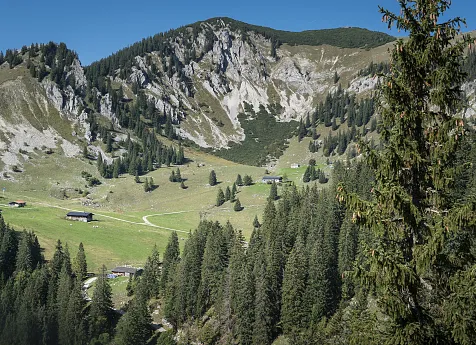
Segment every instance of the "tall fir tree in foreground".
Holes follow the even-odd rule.
[[[462,108],[461,84],[466,79],[461,67],[464,51],[473,40],[468,36],[456,37],[465,21],[460,18],[450,19],[442,18],[452,1],[400,0],[401,12],[398,16],[380,7],[384,23],[409,33],[408,39],[396,41],[391,56],[391,73],[383,78],[380,94],[381,141],[384,149],[377,151],[364,143],[360,144],[370,166],[375,170],[376,182],[373,201],[367,201],[347,192],[343,185],[338,188],[339,198],[345,201],[353,212],[353,220],[370,229],[375,239],[363,251],[368,254],[366,263],[356,269],[363,283],[375,291],[379,308],[386,317],[379,322],[378,333],[385,344],[474,344],[476,337],[475,319],[472,313],[476,298],[476,281],[472,275],[476,266],[471,250],[476,205],[474,199],[465,204],[456,204],[450,196],[457,172],[466,168],[453,158],[465,135],[464,121],[459,115]],[[467,285],[460,289],[463,282]]]

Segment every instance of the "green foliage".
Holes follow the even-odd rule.
[[[237,212],[242,210],[243,208],[239,199],[240,198],[236,198],[234,206],[234,211],[238,211]]]
[[[306,45],[317,46],[325,44],[343,48],[365,48],[369,49],[375,47],[394,41],[395,38],[383,33],[357,28],[344,28],[316,30],[311,30],[300,32],[295,32],[276,30],[268,28],[249,24],[225,17],[208,19],[206,22],[219,22],[223,21],[227,24],[231,25],[231,29],[238,29],[243,32],[252,31],[262,34],[266,37],[270,37],[282,43],[287,43],[291,45]]]
[[[90,312],[90,329],[92,338],[96,338],[105,333],[110,334],[112,329],[111,316],[113,304],[112,301],[112,293],[110,285],[106,275],[106,268],[103,264],[101,271],[98,276],[96,282],[95,287],[91,301]]]
[[[286,263],[283,281],[282,294],[283,297],[281,313],[281,320],[283,328],[283,333],[290,336],[293,340],[300,337],[300,335],[306,328],[309,314],[308,310],[309,304],[307,303],[305,293],[306,293],[308,269],[307,259],[305,254],[304,243],[300,236],[296,241],[293,249],[290,254]]]
[[[280,122],[262,106],[257,114],[253,112],[248,114],[240,113],[238,118],[246,136],[245,140],[239,143],[229,142],[230,148],[218,150],[212,153],[218,156],[238,163],[259,166],[264,164],[268,161],[269,157],[279,158],[286,147],[286,140],[292,137],[296,128],[296,121],[284,122]]]
[[[222,205],[226,201],[225,196],[222,189],[220,188],[219,187],[217,195],[216,204],[214,204],[218,207]]]
[[[78,251],[76,256],[73,261],[72,265],[72,269],[75,276],[75,277],[81,281],[86,278],[87,270],[87,265],[85,253],[83,244],[82,241],[79,245]]]
[[[387,62],[383,62],[375,63],[372,61],[367,67],[359,71],[358,76],[364,77],[367,76],[374,76],[380,74],[386,75],[390,73],[390,64]]]
[[[116,334],[114,340],[114,344],[121,345],[131,345],[129,344],[145,345],[152,334],[151,323],[151,318],[147,306],[147,300],[142,296],[136,296],[132,301],[126,313],[120,319],[116,329]]]
[[[225,201],[230,201],[231,195],[231,190],[229,186],[228,185],[225,191]]]
[[[236,183],[233,183],[233,185],[231,191],[230,197],[230,201],[233,202],[235,201],[236,193],[237,195],[237,190]]]
[[[377,151],[364,143],[361,144],[368,163],[375,172],[376,183],[373,190],[374,198],[369,201],[347,191],[345,184],[339,187],[339,198],[344,199],[353,212],[354,221],[369,228],[374,239],[366,245],[363,264],[356,270],[362,283],[375,292],[379,310],[387,320],[378,326],[383,342],[396,344],[453,343],[472,344],[475,338],[472,320],[460,318],[449,320],[443,316],[460,312],[452,308],[458,305],[471,305],[472,296],[454,288],[450,282],[460,281],[468,267],[474,264],[474,258],[469,252],[472,245],[466,240],[469,232],[474,231],[474,199],[456,204],[451,196],[457,172],[466,170],[464,163],[454,158],[465,137],[464,120],[458,116],[462,108],[461,85],[467,78],[461,67],[464,49],[474,40],[466,35],[456,39],[462,22],[460,18],[439,20],[450,5],[450,1],[442,1],[417,2],[399,1],[403,11],[398,16],[381,8],[384,22],[410,33],[407,40],[398,40],[392,51],[391,73],[385,77],[380,90],[381,141],[384,149]]]
[[[273,181],[271,185],[270,192],[268,199],[269,200],[274,201],[278,199],[278,196],[277,185],[275,181]]]
[[[244,175],[243,180],[243,185],[245,186],[249,186],[253,184],[253,180],[251,176],[249,175]]]
[[[211,186],[215,186],[217,183],[217,179],[216,174],[214,170],[211,170],[209,177],[209,185]]]

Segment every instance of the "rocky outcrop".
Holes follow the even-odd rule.
[[[171,61],[163,58],[155,51],[147,56],[135,57],[132,72],[125,80],[114,79],[126,86],[135,83],[147,90],[146,96],[155,103],[157,109],[172,116],[176,122],[181,124],[177,131],[179,135],[192,140],[204,147],[225,147],[229,141],[239,141],[244,139],[243,131],[238,120],[238,114],[243,111],[244,103],[251,104],[257,112],[260,105],[268,106],[278,103],[282,106],[282,110],[277,116],[277,120],[286,121],[301,118],[313,112],[318,101],[323,99],[327,93],[336,89],[335,74],[339,74],[341,83],[348,83],[350,92],[360,93],[372,90],[376,85],[376,80],[369,78],[355,78],[359,69],[366,67],[372,59],[372,55],[358,49],[341,49],[327,46],[295,48],[284,45],[279,48],[276,56],[271,56],[271,40],[253,32],[244,32],[233,30],[222,21],[204,22],[192,43],[183,44],[183,35],[170,42],[175,55],[182,63],[181,76],[176,71],[171,75]],[[101,102],[101,112],[108,117],[112,115],[107,105],[106,95],[104,113]],[[196,52],[195,59],[185,59],[190,50]],[[209,37],[209,29],[213,30],[214,39],[211,47]],[[222,127],[215,124],[217,117],[226,126]],[[154,69],[158,70],[156,75],[151,74]],[[155,65],[153,70],[151,64]]]

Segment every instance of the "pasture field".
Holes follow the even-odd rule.
[[[253,220],[256,214],[261,221],[271,186],[259,183],[267,168],[241,165],[188,148],[185,153],[190,162],[181,166],[163,167],[140,177],[141,183],[136,183],[133,176],[123,175],[116,179],[102,179],[98,174],[95,162],[82,158],[66,158],[60,151],[49,155],[40,152],[31,154],[32,158],[26,162],[23,171],[15,174],[13,180],[0,180],[0,187],[7,190],[0,195],[0,202],[5,220],[17,230],[27,229],[35,231],[44,250],[45,259],[50,259],[58,239],[68,244],[70,253],[73,257],[80,242],[84,243],[90,272],[97,271],[103,263],[108,268],[128,264],[141,267],[156,243],[161,254],[164,250],[171,231],[177,231],[182,244],[190,231],[195,229],[201,219],[218,221],[224,225],[228,220],[248,238],[251,234]],[[309,153],[306,139],[299,144],[295,138],[290,141],[288,149],[274,168],[268,168],[270,174],[285,174],[300,187],[302,178],[308,159],[315,156]],[[251,176],[255,182],[252,186],[238,187],[237,195],[244,209],[238,213],[233,210],[233,203],[227,202],[219,207],[215,206],[218,189],[232,186],[238,174]],[[93,212],[95,221],[88,223],[65,220],[67,211],[82,211]],[[88,187],[81,175],[83,170],[101,179],[102,184],[96,187]],[[180,188],[180,183],[169,182],[170,173],[179,168],[187,189]],[[5,206],[9,201],[23,199],[28,203],[26,208],[10,208]],[[156,187],[152,192],[144,193],[143,182],[147,179],[153,178]],[[218,185],[211,187],[208,182],[211,169],[216,172]],[[291,169],[288,164],[297,162],[303,165],[297,169]],[[325,167],[322,157],[318,161],[318,167]],[[88,191],[89,195],[83,196],[84,191]],[[279,186],[278,193],[283,191]]]

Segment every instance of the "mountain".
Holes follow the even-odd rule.
[[[82,67],[76,53],[69,50],[65,44],[48,43],[9,51],[0,56],[0,99],[2,119],[0,125],[2,169],[8,171],[28,158],[28,151],[62,149],[66,155],[77,155],[87,146],[90,153],[101,156],[109,165],[113,158],[94,140],[114,140],[119,150],[128,151],[120,143],[129,133],[143,139],[152,133],[185,145],[195,145],[225,158],[259,166],[279,156],[285,147],[287,139],[297,134],[298,121],[313,118],[312,127],[306,126],[307,134],[321,130],[314,121],[321,101],[321,113],[326,113],[325,125],[350,130],[350,123],[345,124],[351,95],[357,96],[356,111],[360,110],[358,100],[369,97],[377,81],[375,73],[386,66],[388,50],[395,38],[385,34],[358,28],[345,28],[299,32],[287,32],[248,24],[228,18],[212,18],[144,39],[86,67]],[[337,95],[335,100],[329,100],[330,95]],[[330,152],[338,145],[336,141]]]

